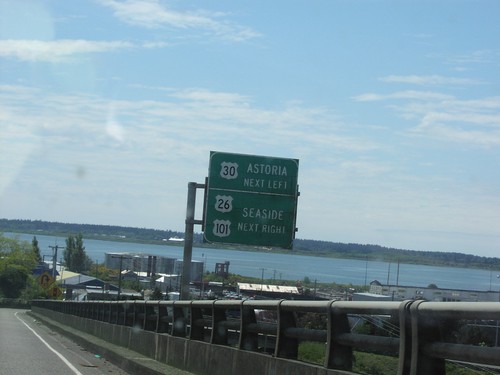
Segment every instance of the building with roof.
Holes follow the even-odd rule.
[[[65,290],[65,299],[69,300],[76,299],[80,299],[88,293],[88,289],[94,291],[99,290],[101,294],[112,292],[116,293],[118,291],[118,287],[112,284],[107,283],[97,278],[65,270],[63,267],[60,271],[60,275],[56,277],[56,281],[60,287]]]
[[[191,261],[190,278],[190,282],[196,281],[199,282],[202,280],[204,269],[204,262],[200,261],[193,260]],[[176,261],[175,259],[175,264],[173,272],[175,274],[182,275],[183,271],[183,260],[181,259],[177,259]]]
[[[292,296],[296,296],[301,295],[297,287],[293,286],[272,285],[266,284],[242,283],[237,283],[237,293],[239,294],[264,295],[270,297],[279,298],[283,298]]]
[[[123,270],[121,274],[122,281],[136,281],[142,284],[145,289],[153,289],[155,286],[163,292],[178,290],[180,285],[180,276],[176,274],[166,274],[162,273],[154,274],[149,274],[146,272],[139,272],[128,270]]]
[[[121,253],[114,253],[105,253],[105,264],[107,268],[119,270],[119,269],[140,272],[146,272],[154,274],[163,273],[170,274],[168,273],[173,273],[176,260],[176,258],[172,258],[140,253],[129,253],[125,252]]]
[[[425,287],[394,285],[384,285],[377,280],[375,280],[370,283],[370,294],[376,295],[385,296],[392,300],[396,301],[418,299],[424,299],[429,301],[448,302],[496,302],[500,301],[500,291],[482,291],[455,289],[440,288],[431,286]]]

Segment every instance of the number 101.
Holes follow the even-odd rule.
[[[221,237],[226,237],[230,235],[230,228],[231,222],[228,220],[214,220],[213,234],[216,236]]]

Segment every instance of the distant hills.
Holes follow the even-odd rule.
[[[167,230],[158,230],[152,229],[105,225],[82,224],[68,223],[52,222],[37,220],[22,220],[0,219],[0,232],[11,232],[61,236],[66,237],[70,234],[76,234],[81,233],[84,238],[115,241],[146,243],[161,243],[172,237],[183,238],[185,233]],[[201,243],[202,239],[202,235],[195,235],[195,241]]]
[[[350,243],[340,243],[324,241],[301,239],[295,239],[293,250],[271,249],[272,251],[301,253],[306,255],[368,260],[378,260],[388,262],[395,262],[428,265],[490,269],[496,272],[500,271],[500,258],[485,257],[455,252],[443,252],[407,250],[383,247],[384,246]],[[7,232],[62,236],[81,233],[84,238],[115,241],[160,244],[171,238],[183,238],[185,233],[175,231],[105,225],[80,224],[52,222],[37,220],[22,220],[0,219],[0,232]],[[197,247],[212,246],[202,243],[202,234],[194,234],[194,241]],[[263,248],[252,248],[253,251],[263,251]],[[225,247],[218,244],[219,249]],[[249,250],[248,246],[241,249]],[[230,246],[234,248],[239,246]]]

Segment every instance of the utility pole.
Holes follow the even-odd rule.
[[[399,278],[400,264],[400,260],[398,257],[397,270],[397,274],[396,285],[399,286]]]
[[[495,346],[498,347],[499,345],[499,332],[500,326],[498,318],[497,321],[495,341]],[[500,304],[500,288],[499,286],[498,293],[498,301]],[[496,276],[498,277],[496,278],[500,278],[500,274]]]
[[[264,273],[264,271],[267,269],[263,268],[260,268],[261,272],[262,270],[261,285],[261,296],[263,292]]]
[[[52,275],[55,281],[56,277],[56,273],[57,255],[59,247],[58,245],[52,246],[47,246],[53,250],[53,264]],[[61,247],[61,249],[66,249],[63,247]]]
[[[205,285],[204,281],[203,281],[206,264],[206,259],[204,253],[202,253],[202,268],[200,282],[201,280],[200,295],[200,299],[204,299],[205,298],[204,293],[204,285]]]
[[[367,284],[367,280],[368,266],[368,257],[365,257],[365,272],[364,285],[366,288]]]
[[[118,291],[117,298],[118,302],[120,300],[121,292],[122,272],[123,262],[123,258],[126,256],[122,255],[116,256],[112,255],[111,258],[119,258],[120,260],[119,267],[118,286]]]

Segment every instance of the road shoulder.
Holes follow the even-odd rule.
[[[38,320],[55,331],[71,339],[90,351],[97,353],[112,363],[126,371],[134,374],[149,375],[190,375],[191,373],[161,363],[155,360],[123,347],[118,346],[94,336],[61,324],[47,317],[28,311],[27,314]]]

